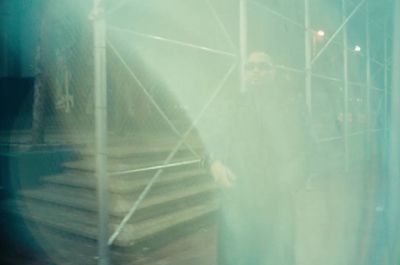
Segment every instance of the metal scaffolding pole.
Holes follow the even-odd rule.
[[[257,0],[249,0],[248,3],[253,5],[268,12],[268,14],[274,15],[275,16],[285,21],[290,23],[290,24],[298,27],[302,29],[303,25],[301,22],[296,21],[293,19],[271,8],[267,5],[261,1]]]
[[[383,127],[385,131],[384,132],[384,142],[387,143],[387,139],[388,119],[388,88],[389,90],[388,83],[388,38],[387,25],[387,21],[385,22],[384,31],[384,115],[384,122]]]
[[[312,60],[311,64],[314,64],[317,60],[325,51],[328,47],[334,40],[341,30],[345,28],[350,19],[354,16],[366,1],[367,0],[362,0],[353,10],[346,18],[345,14],[342,19],[342,23],[327,41],[325,44],[314,57]]]
[[[384,59],[383,57],[384,65],[384,87],[383,120],[383,141],[382,139],[383,145],[382,150],[383,154],[382,159],[383,159],[384,173],[386,184],[389,183],[388,179],[387,179],[389,170],[388,172],[389,167],[388,163],[389,153],[389,141],[388,135],[389,137],[388,126],[388,91],[389,87],[388,80],[388,34],[387,29],[388,23],[389,22],[385,21],[384,28]]]
[[[243,93],[246,89],[245,74],[245,66],[247,55],[247,0],[239,0],[239,27],[240,49],[240,89]]]
[[[146,38],[159,41],[181,46],[184,47],[202,50],[208,52],[231,57],[235,57],[235,54],[223,50],[219,50],[208,47],[195,44],[187,42],[180,41],[155,35],[149,34],[144,33],[136,31],[130,29],[126,29],[110,25],[108,25],[107,29],[109,30],[118,31],[138,36],[144,38]]]
[[[348,37],[347,24],[348,20],[346,20],[346,14],[347,10],[346,5],[346,0],[342,0],[342,17],[343,29],[342,33],[343,43],[343,80],[344,102],[344,123],[343,121],[344,129],[344,141],[345,171],[347,172],[349,169],[349,112],[349,108],[348,104],[349,100],[349,91],[348,68]]]
[[[388,264],[399,264],[400,258],[398,254],[398,250],[400,245],[399,233],[400,229],[399,222],[398,222],[400,215],[398,204],[400,192],[399,188],[400,186],[400,170],[399,166],[400,152],[400,120],[398,116],[400,112],[400,106],[399,102],[400,94],[400,46],[399,48],[400,40],[400,4],[399,0],[394,2],[393,36],[392,55],[393,61],[391,69],[392,73],[391,96],[391,115],[389,136],[390,134],[389,143],[390,150],[389,161],[389,178],[390,182],[389,185],[388,199],[389,205],[388,210],[389,214],[388,229],[393,232],[391,237],[389,239],[389,259]]]
[[[97,185],[98,207],[98,254],[99,256],[98,265],[110,265],[110,254],[107,242],[109,233],[108,228],[109,219],[108,214],[108,196],[107,155],[107,101],[106,68],[106,25],[104,15],[103,4],[103,0],[94,0],[94,6],[92,16],[94,28],[94,72],[95,116],[95,134],[96,148],[95,152],[96,156],[96,169]]]
[[[149,101],[155,108],[170,128],[175,134],[177,136],[182,139],[182,135],[166,114],[158,104],[148,90],[133,71],[131,67],[129,66],[128,65],[126,61],[123,57],[110,42],[108,42],[109,48],[110,46],[111,51],[113,51],[116,56],[129,73],[133,79],[134,79],[141,90],[142,90]],[[185,147],[187,147],[191,153],[197,157],[199,157],[199,156],[195,150],[187,143],[185,143]]]
[[[210,2],[210,0],[206,0],[206,3],[212,14],[218,24],[219,28],[220,28],[224,35],[226,40],[233,52],[237,50],[237,46],[234,43],[232,39],[232,38],[228,32],[228,31],[221,19],[217,12],[213,6]]]
[[[304,22],[305,32],[305,90],[306,104],[308,111],[308,113],[311,119],[312,113],[312,105],[311,101],[312,95],[312,73],[311,69],[312,65],[312,50],[312,32],[310,27],[309,0],[304,0],[304,12],[305,18]]]
[[[370,37],[370,29],[369,22],[370,14],[369,3],[367,0],[366,7],[366,106],[367,128],[367,134],[366,132],[367,140],[367,157],[368,161],[371,157],[370,158],[371,140],[371,108],[370,104],[371,99],[370,95],[371,89],[371,61],[370,42],[371,38]]]
[[[171,128],[180,138],[179,142],[177,144],[171,151],[162,164],[157,166],[135,169],[125,171],[111,172],[110,176],[122,175],[130,173],[147,171],[157,169],[157,170],[128,212],[124,217],[116,229],[107,240],[107,245],[112,245],[136,211],[153,186],[153,185],[159,178],[165,168],[169,168],[173,166],[179,166],[201,162],[199,159],[177,163],[173,163],[172,160],[181,147],[185,142],[189,134],[194,128],[197,122],[211,103],[214,98],[222,88],[228,78],[236,67],[236,64],[232,65],[229,70],[223,78],[217,88],[215,92],[190,127],[185,133],[181,135],[150,94],[126,62],[122,55],[117,50],[111,42],[108,42],[108,45],[128,71],[153,105],[158,111]],[[198,49],[208,52],[231,57],[236,57],[236,55],[228,52],[217,50],[207,47],[194,44],[171,39],[160,36],[152,35],[108,25],[107,29],[122,31],[142,37],[178,45],[189,48]],[[224,26],[211,6],[209,6],[221,28],[226,32],[227,38],[229,37]],[[241,16],[246,14],[246,2],[243,0],[240,8],[241,12]],[[241,32],[246,32],[246,24],[241,30]],[[119,5],[111,10],[113,12],[122,5]],[[196,154],[189,145],[186,146],[197,156]],[[132,0],[130,0],[120,2],[124,4]],[[243,53],[243,58],[246,58],[246,52]],[[109,10],[106,14],[110,14]],[[245,36],[246,34],[240,35]]]
[[[180,140],[168,155],[163,164],[166,165],[170,163],[188,136],[194,129],[197,124],[221,90],[228,78],[236,67],[236,64],[233,64],[221,80],[219,84],[200,112],[194,120],[189,128],[185,131]],[[114,232],[108,240],[108,244],[112,245],[136,211],[155,183],[159,178],[163,171],[164,167],[159,167],[156,172],[150,180],[133,205],[128,212],[124,217]]]

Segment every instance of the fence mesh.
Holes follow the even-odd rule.
[[[372,2],[368,8],[360,1],[346,1],[346,12],[338,4],[314,1],[310,8],[311,26],[305,29],[304,2],[298,1],[249,0],[247,14],[248,51],[265,51],[271,55],[278,85],[288,101],[298,101],[309,110],[307,115],[314,144],[311,165],[313,173],[302,186],[299,210],[299,224],[306,223],[306,227],[299,232],[299,242],[307,242],[307,233],[312,233],[312,226],[328,239],[317,238],[310,244],[320,248],[323,242],[332,245],[327,255],[342,265],[339,257],[346,253],[346,259],[354,260],[359,252],[362,236],[347,241],[346,231],[355,231],[368,225],[362,218],[370,213],[365,210],[376,197],[361,190],[365,185],[379,180],[383,167],[384,142],[387,128],[390,88],[389,45],[385,44],[387,37],[381,29],[384,24],[371,20],[387,12]],[[123,167],[117,167],[114,159],[110,158],[110,173],[117,175],[137,168],[137,162],[125,157],[140,146],[162,148],[165,144],[167,151],[150,158],[158,162],[169,163],[174,154],[174,148],[181,143],[192,153],[186,159],[200,159],[203,155],[217,149],[218,141],[212,133],[219,124],[209,123],[221,112],[231,96],[239,91],[239,12],[237,3],[229,0],[211,1],[121,1],[109,2],[106,10],[107,26],[107,111],[110,157],[116,153],[123,162]],[[35,81],[33,107],[32,139],[34,143],[89,144],[89,153],[93,156],[94,130],[93,29],[89,19],[90,5],[77,1],[46,1],[35,62]],[[299,243],[299,259],[305,261],[313,255]],[[311,68],[307,69],[305,50],[309,44],[311,53]],[[346,28],[347,36],[342,35],[343,17],[350,16]],[[83,159],[88,155],[85,146],[78,145]],[[326,264],[327,259],[319,256],[320,264]],[[308,76],[312,84],[307,88],[305,80]],[[319,214],[311,212],[313,202]],[[310,32],[311,39],[307,41],[305,32]],[[321,15],[328,9],[330,15]],[[331,221],[341,217],[337,224]],[[345,248],[354,250],[351,254]],[[377,171],[367,173],[372,168]]]

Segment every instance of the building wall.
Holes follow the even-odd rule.
[[[44,5],[47,0],[0,0],[0,72],[0,77],[29,77],[34,75],[33,65],[34,65],[35,50],[38,43],[40,27],[40,21],[44,11]]]

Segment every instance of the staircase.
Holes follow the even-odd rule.
[[[53,259],[60,260],[65,264],[73,257],[71,264],[96,264],[97,212],[95,162],[93,145],[89,144],[78,149],[79,160],[63,163],[63,173],[52,176],[44,176],[40,188],[22,191],[16,201],[8,202],[7,209],[26,220],[35,239],[52,253]],[[175,165],[164,169],[159,178],[131,219],[114,242],[112,249],[114,259],[120,262],[137,260],[143,253],[168,243],[181,235],[199,230],[212,222],[217,206],[213,181],[201,165],[198,157],[191,153],[186,146],[181,147],[171,162]],[[112,234],[150,180],[154,175],[176,143],[176,140],[146,136],[133,139],[111,139],[108,152],[109,190],[109,213],[110,217],[109,228]],[[196,152],[201,154],[201,144],[191,140],[190,145]],[[131,173],[117,174],[122,171],[128,171]]]

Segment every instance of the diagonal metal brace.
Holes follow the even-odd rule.
[[[235,54],[230,52],[222,51],[224,50],[219,50],[212,48],[191,43],[172,39],[161,36],[154,35],[140,32],[129,29],[122,28],[113,26],[108,26],[108,30],[120,31],[142,37],[154,40],[159,41],[170,43],[172,44],[190,48],[202,50],[207,52],[214,53],[231,57],[235,57]]]
[[[223,78],[220,83],[202,109],[191,125],[186,131],[183,135],[182,139],[181,139],[170,153],[164,162],[166,164],[170,163],[173,158],[177,152],[184,142],[185,139],[191,132],[195,127],[205,112],[209,107],[219,93],[228,78],[236,67],[236,64],[233,64]],[[128,213],[123,219],[115,231],[109,239],[108,245],[112,245],[115,240],[136,211],[141,203],[148,193],[154,184],[158,179],[163,171],[163,169],[159,169],[152,178],[146,186]]]
[[[364,3],[365,5],[366,0],[362,0],[353,10],[350,14],[342,23],[330,38],[321,49],[315,56],[312,60],[311,63],[311,65],[315,63],[315,62],[325,51],[328,47],[333,41],[336,37],[343,29],[349,21],[356,13],[362,6]],[[307,29],[305,30],[309,30],[311,29]]]
[[[168,125],[175,134],[180,138],[182,137],[181,134],[175,126],[170,120],[164,112],[158,105],[156,101],[153,98],[148,91],[141,82],[130,67],[128,65],[121,55],[112,44],[108,41],[108,44],[112,50],[121,62],[138,84],[149,100],[152,104],[157,110],[163,118],[168,124]],[[185,145],[193,155],[197,156],[195,157],[200,157],[198,153],[187,143],[185,143]]]

